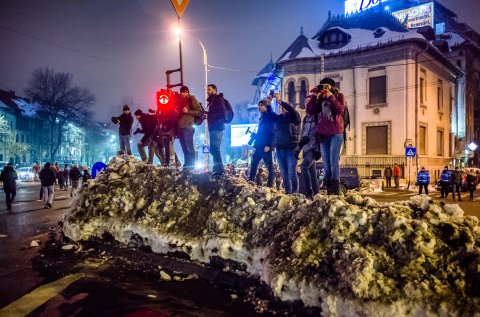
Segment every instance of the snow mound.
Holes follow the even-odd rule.
[[[207,174],[194,175],[145,164],[126,156],[114,158],[106,170],[84,188],[63,222],[65,235],[75,241],[100,237],[107,231],[123,244],[150,246],[153,252],[182,252],[188,254],[192,261],[207,263],[214,257],[236,262],[235,273],[257,277],[268,285],[276,297],[284,301],[301,301],[307,306],[321,307],[323,316],[429,316],[438,315],[461,316],[480,313],[480,243],[477,217],[464,216],[460,208],[431,201],[427,196],[414,196],[410,201],[380,204],[371,198],[363,198],[356,193],[343,197],[317,195],[313,201],[306,200],[301,194],[285,195],[272,189],[253,186],[241,179],[226,176],[212,180]]]

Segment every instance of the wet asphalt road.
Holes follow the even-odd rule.
[[[172,263],[165,259],[139,251],[123,250],[114,245],[110,247],[84,246],[82,251],[76,250],[62,250],[59,244],[53,245],[49,237],[57,222],[73,203],[67,192],[56,190],[52,209],[43,209],[44,203],[39,200],[39,183],[22,183],[17,193],[12,212],[8,213],[4,202],[5,196],[3,191],[0,195],[0,316],[16,316],[5,312],[5,307],[23,307],[18,316],[214,316],[254,316],[269,304],[259,297],[240,291],[248,287],[233,279],[231,284],[237,287],[229,287],[223,282],[230,277],[211,270],[206,273],[200,268],[188,267]],[[396,201],[409,199],[414,193],[397,190],[389,190],[383,193],[368,194],[379,201]],[[157,263],[162,263],[165,272],[180,279],[194,275],[189,273],[198,273],[202,278],[187,279],[181,282],[161,280]],[[480,216],[480,198],[475,202],[464,201],[460,203],[466,214]],[[296,315],[281,309],[276,309],[282,315]],[[38,240],[40,247],[30,247],[32,240]],[[430,196],[437,200],[440,194],[433,192]],[[186,274],[175,273],[176,269]],[[451,203],[451,196],[445,203]],[[42,284],[45,289],[38,290]],[[270,316],[268,312],[261,316]],[[27,294],[33,290],[32,296]]]

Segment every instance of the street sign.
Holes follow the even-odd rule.
[[[167,105],[169,101],[169,97],[166,95],[163,94],[158,97],[159,98],[158,101],[159,103],[165,105],[166,103]]]
[[[179,18],[181,18],[186,8],[189,3],[189,0],[171,0],[171,2]]]
[[[405,156],[408,157],[415,157],[416,155],[416,148],[414,147],[407,147],[405,151]]]
[[[203,145],[202,148],[202,152],[203,154],[207,154],[210,153],[209,146],[207,145]]]
[[[92,167],[92,178],[96,178],[97,173],[99,173],[106,170],[106,165],[102,162],[96,162]]]

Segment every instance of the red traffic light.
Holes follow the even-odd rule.
[[[169,90],[163,89],[160,90],[156,92],[156,97],[157,111],[165,113],[166,112],[174,112],[177,106],[178,102],[177,103],[178,97],[178,93]]]

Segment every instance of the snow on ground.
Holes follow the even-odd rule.
[[[367,179],[361,180],[361,184],[360,188],[359,188],[354,191],[363,194],[382,192],[383,192],[382,185],[384,181],[383,179],[371,179],[373,180]]]
[[[154,253],[181,252],[188,254],[193,262],[208,263],[213,256],[238,262],[234,273],[256,277],[268,285],[276,297],[284,301],[300,300],[307,306],[321,307],[323,316],[460,316],[480,314],[480,243],[477,217],[463,216],[463,212],[457,205],[445,205],[431,201],[427,196],[414,196],[408,201],[393,203],[379,203],[370,197],[364,198],[356,193],[343,197],[317,195],[312,202],[301,195],[285,195],[268,188],[253,186],[241,179],[227,176],[211,180],[207,174],[192,175],[144,164],[126,156],[114,158],[104,173],[82,190],[75,205],[66,216],[63,223],[65,235],[75,241],[87,240],[93,237],[101,237],[106,232],[112,234],[120,243],[150,246]]]

